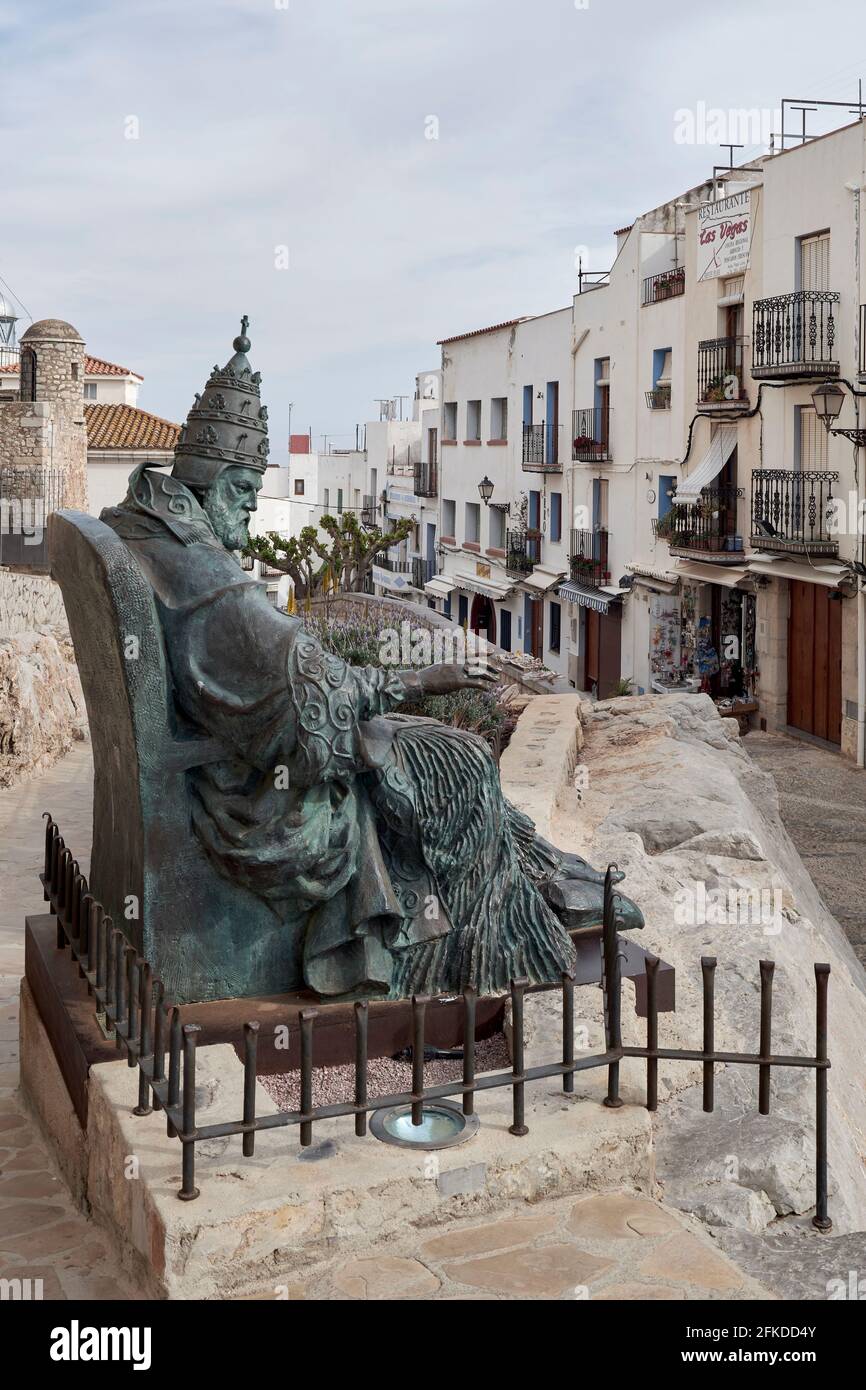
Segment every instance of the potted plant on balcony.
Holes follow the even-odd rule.
[[[720,374],[706,383],[703,391],[702,400],[703,403],[724,403],[728,398],[726,391],[725,377]]]
[[[576,455],[581,454],[595,454],[600,450],[601,446],[598,441],[585,434],[580,434],[574,440],[574,452]]]

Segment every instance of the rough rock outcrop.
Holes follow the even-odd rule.
[[[740,741],[736,721],[721,719],[708,696],[630,697],[581,707],[584,773],[576,790],[563,794],[550,831],[555,842],[601,865],[613,860],[627,873],[623,887],[646,914],[640,943],[677,967],[677,1012],[660,1017],[661,1046],[700,1048],[702,1032],[701,955],[716,956],[716,1047],[721,1050],[758,1052],[760,959],[775,960],[772,1051],[780,1055],[815,1053],[814,962],[830,962],[830,1204],[837,1232],[866,1228],[866,1093],[861,1078],[866,1046],[866,976],[838,923],[829,915],[779,818],[776,784],[753,763]],[[782,1215],[808,1212],[814,1201],[814,1072],[798,1069],[774,1070],[770,1117],[758,1116],[756,1068],[717,1067],[715,1113],[701,1112],[701,1064],[661,1060],[656,1128],[657,1174],[666,1201],[695,1213],[711,1225],[755,1232]],[[549,1050],[559,1025],[552,995],[528,999],[529,1053]],[[590,1048],[601,1040],[598,1000],[587,990],[577,992]],[[622,1069],[624,1098],[639,1103],[644,1099],[644,1063],[625,1062]],[[631,985],[625,984],[623,1018],[626,1042],[643,1042],[644,1031],[628,1002]],[[577,1089],[595,1095],[602,1074],[578,1074]]]
[[[47,768],[70,749],[74,740],[86,737],[86,712],[72,646],[67,629],[45,627],[0,638],[0,787],[7,787]]]

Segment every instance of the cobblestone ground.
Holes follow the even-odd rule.
[[[866,773],[833,752],[792,736],[757,732],[747,734],[743,744],[757,764],[772,775],[778,786],[782,821],[829,910],[841,924],[861,962],[866,966],[866,899],[863,892],[863,866],[866,855]]]
[[[494,1217],[468,1219],[425,1231],[411,1229],[389,1242],[310,1271],[302,1284],[251,1293],[252,1298],[498,1300],[553,1299],[648,1300],[751,1299],[768,1296],[697,1227],[652,1201],[626,1194],[608,1194],[512,1207]],[[23,925],[25,913],[44,909],[38,879],[43,838],[42,811],[50,809],[86,872],[85,851],[90,844],[91,776],[89,748],[79,747],[40,779],[0,793],[2,884],[0,891],[0,1278],[42,1280],[45,1299],[127,1299],[141,1296],[122,1273],[106,1234],[77,1210],[40,1136],[24,1112],[18,1096],[18,990],[23,968]]]
[[[44,1299],[124,1299],[138,1296],[121,1272],[107,1236],[78,1211],[37,1130],[24,1111],[18,1095],[18,1000],[20,979],[24,969],[24,916],[28,912],[45,910],[38,881],[42,810],[51,809],[71,846],[90,847],[90,749],[81,746],[42,777],[16,788],[0,791],[0,853],[2,880],[0,887],[0,1279],[41,1280]]]

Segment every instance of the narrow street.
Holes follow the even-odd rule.
[[[866,774],[849,761],[821,747],[785,734],[752,733],[747,734],[743,744],[758,765],[773,776],[779,789],[780,813],[784,824],[828,908],[842,926],[860,960],[866,965],[866,904],[863,887],[863,868],[866,857]]]

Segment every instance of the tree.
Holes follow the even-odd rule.
[[[286,538],[273,531],[251,538],[243,554],[254,557],[293,578],[296,600],[313,599],[329,591],[358,592],[364,591],[366,578],[377,558],[410,535],[414,523],[407,519],[396,520],[386,533],[380,527],[363,528],[354,512],[347,512],[339,516],[323,515],[318,526],[305,526],[297,537]],[[320,531],[326,532],[327,542],[321,538]]]

